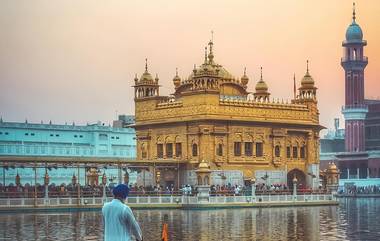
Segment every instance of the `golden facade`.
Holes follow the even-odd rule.
[[[174,92],[173,96],[159,96],[159,78],[153,78],[146,65],[145,71],[140,78],[135,77],[135,109],[137,144],[137,160],[143,162],[164,163],[179,167],[170,171],[172,173],[165,176],[165,170],[160,170],[161,179],[157,181],[164,185],[168,183],[185,184],[189,181],[187,172],[194,171],[202,160],[206,160],[215,174],[211,184],[215,183],[218,178],[226,179],[225,173],[242,173],[236,177],[246,181],[254,177],[258,180],[273,183],[286,183],[290,176],[296,175],[303,185],[318,187],[318,180],[313,180],[314,176],[319,176],[319,132],[322,128],[319,124],[319,115],[316,96],[316,88],[308,69],[301,83],[298,93],[291,101],[287,102],[272,99],[262,75],[256,86],[254,93],[250,93],[247,87],[249,80],[245,72],[241,78],[235,78],[221,65],[214,62],[213,42],[209,41],[208,53],[206,49],[203,65],[194,68],[188,79],[181,79],[177,73],[173,80]]]

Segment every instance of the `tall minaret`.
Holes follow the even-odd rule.
[[[358,152],[365,151],[365,129],[364,125],[366,114],[368,111],[367,107],[364,102],[364,70],[368,63],[368,59],[364,55],[364,47],[367,43],[363,38],[363,34],[362,30],[356,22],[355,2],[353,8],[353,16],[351,25],[348,28],[346,32],[346,39],[342,44],[344,51],[344,55],[341,61],[341,64],[345,71],[345,105],[342,112],[345,119],[345,148],[347,152]]]

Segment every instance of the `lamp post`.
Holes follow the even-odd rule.
[[[106,193],[106,188],[107,178],[105,173],[104,171],[102,178],[103,194],[103,199],[105,203],[106,200],[106,196],[107,198]]]
[[[47,169],[45,169],[44,183],[45,187],[45,201],[49,200],[48,199],[48,192],[49,178],[50,180]]]
[[[256,187],[255,185],[256,179],[254,176],[251,180],[251,190],[252,202],[256,201],[255,200],[255,195]]]
[[[298,179],[297,181],[296,175],[294,175],[293,182],[293,196],[294,200],[296,200],[297,192],[297,185]]]

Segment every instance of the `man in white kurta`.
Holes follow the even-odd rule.
[[[119,184],[119,185],[115,187],[113,191],[114,197],[112,201],[105,204],[102,209],[105,230],[104,235],[104,241],[128,241],[132,240],[132,235],[138,240],[142,240],[142,233],[140,228],[131,210],[124,202],[128,194],[129,189],[127,185],[123,184]]]

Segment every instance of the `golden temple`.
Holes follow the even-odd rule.
[[[158,77],[152,78],[146,62],[145,71],[141,77],[134,80],[137,147],[137,160],[178,165],[175,169],[166,168],[159,170],[160,178],[155,180],[162,185],[176,185],[196,183],[195,171],[202,160],[206,160],[211,170],[211,184],[225,185],[229,183],[233,185],[255,178],[259,182],[270,184],[286,184],[296,175],[302,187],[318,187],[319,165],[319,132],[322,128],[319,123],[319,113],[317,105],[316,88],[308,68],[299,88],[293,99],[287,102],[272,99],[262,74],[252,94],[247,88],[249,80],[245,70],[241,78],[235,78],[221,65],[215,62],[213,48],[214,42],[210,41],[206,49],[203,63],[194,69],[187,79],[181,79],[178,74],[173,78],[174,92],[171,96],[160,96],[159,91],[160,87]]]

